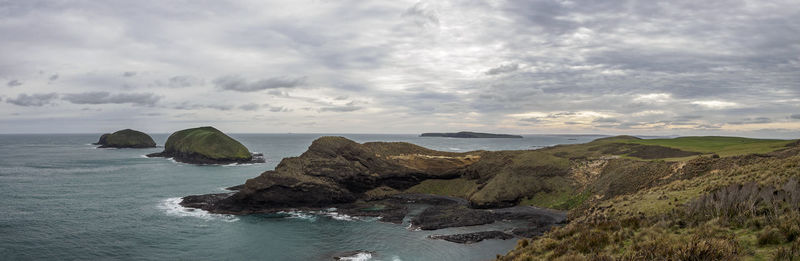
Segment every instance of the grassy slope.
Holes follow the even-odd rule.
[[[111,134],[106,137],[106,144],[110,146],[116,146],[125,147],[129,146],[148,147],[153,147],[156,145],[153,139],[148,135],[142,132],[137,131],[129,129],[126,129],[115,132]]]
[[[519,202],[517,204],[568,210],[580,205],[592,195],[611,196],[632,191],[662,181],[646,176],[638,175],[642,172],[653,173],[664,173],[670,171],[668,163],[647,164],[658,159],[644,161],[631,155],[644,151],[656,152],[648,155],[663,155],[668,156],[683,153],[674,149],[698,152],[704,154],[716,153],[725,156],[742,154],[747,150],[753,150],[759,153],[768,152],[782,147],[792,141],[780,140],[766,140],[726,137],[691,137],[672,139],[645,140],[629,136],[619,136],[599,139],[589,143],[557,146],[535,151],[486,152],[479,162],[467,168],[464,175],[465,179],[428,181],[411,188],[407,192],[449,195],[463,197],[480,206],[492,202]],[[610,156],[626,159],[630,161],[614,160],[603,174],[603,178],[591,184],[576,182],[574,177],[569,176],[568,169],[576,162],[588,160],[606,159]],[[667,158],[671,160],[691,160],[698,156],[678,158]],[[625,184],[620,184],[617,180],[625,180]]]
[[[656,145],[674,148],[689,151],[699,152],[708,154],[715,153],[723,157],[756,153],[767,153],[786,146],[792,140],[760,139],[756,139],[736,137],[708,136],[700,137],[682,137],[671,139],[652,139],[630,140],[625,142],[646,145]]]
[[[183,130],[173,133],[168,139],[165,145],[167,151],[175,151],[188,154],[192,153],[196,153],[212,159],[250,159],[251,155],[247,148],[237,141],[218,130],[212,127],[201,127],[197,128]]]
[[[779,186],[792,179],[800,179],[800,148],[795,148],[790,157],[760,157],[756,156],[724,157],[745,154],[749,149],[756,153],[764,153],[781,149],[792,141],[778,140],[760,140],[726,137],[688,137],[675,139],[643,140],[627,140],[627,142],[651,145],[657,145],[721,155],[723,159],[713,159],[707,156],[687,161],[685,166],[680,163],[668,163],[674,166],[684,166],[683,176],[670,176],[665,173],[655,174],[649,171],[641,171],[638,175],[668,175],[655,179],[667,178],[665,182],[651,184],[640,189],[609,197],[590,200],[570,212],[573,222],[564,228],[556,229],[537,239],[520,241],[517,248],[500,260],[540,260],[544,259],[579,260],[596,260],[611,259],[634,260],[660,258],[690,259],[695,258],[705,259],[784,260],[788,256],[800,257],[800,209],[778,202],[782,207],[764,209],[764,205],[752,204],[753,211],[736,209],[733,213],[757,213],[752,215],[738,214],[731,216],[708,216],[697,219],[696,209],[687,209],[686,204],[697,200],[701,196],[732,184],[758,183],[763,187]],[[612,171],[597,180],[620,184],[629,182],[630,178]],[[658,162],[641,164],[668,164]]]

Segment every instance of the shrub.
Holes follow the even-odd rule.
[[[610,242],[610,238],[606,232],[595,230],[594,229],[579,234],[575,239],[574,248],[578,251],[582,253],[592,253],[601,250]]]

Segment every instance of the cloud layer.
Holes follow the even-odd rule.
[[[156,131],[211,124],[239,132],[416,132],[469,130],[520,133],[618,133],[668,135],[738,135],[798,138],[800,104],[800,7],[792,1],[528,1],[335,1],[202,1],[193,3],[153,1],[56,2],[35,0],[0,3],[0,79],[3,83],[0,122],[28,122],[43,118],[83,119],[67,130],[88,133],[141,119]],[[24,131],[26,127],[17,123],[14,130]]]

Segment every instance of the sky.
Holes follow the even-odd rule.
[[[100,133],[129,128],[155,133],[167,133],[186,128],[210,125],[231,133],[411,133],[467,130],[518,134],[573,133],[656,135],[725,135],[800,139],[800,5],[795,1],[551,1],[529,0],[489,1],[404,1],[294,0],[290,1],[150,0],[66,1],[0,0],[0,133]]]

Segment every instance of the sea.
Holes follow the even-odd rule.
[[[238,216],[214,214],[180,207],[181,196],[224,192],[224,188],[240,184],[276,166],[282,158],[300,155],[319,136],[342,136],[358,142],[381,141],[404,141],[437,150],[460,152],[479,150],[530,150],[558,144],[583,143],[604,136],[594,135],[525,135],[523,139],[468,139],[433,137],[419,137],[415,135],[343,134],[229,134],[254,152],[263,152],[267,163],[257,164],[210,166],[190,165],[163,158],[148,158],[143,155],[164,149],[102,149],[90,144],[100,138],[98,134],[14,134],[0,135],[0,260],[333,260],[333,256],[344,256],[345,260],[493,260],[497,254],[505,254],[515,246],[517,240],[488,240],[471,244],[458,244],[440,240],[427,239],[428,235],[472,232],[490,229],[506,229],[511,225],[500,222],[484,226],[426,231],[411,230],[407,220],[402,224],[386,223],[374,218],[353,217],[339,214],[333,209],[315,213],[287,212],[279,214]],[[169,134],[153,134],[157,144],[163,145]]]

